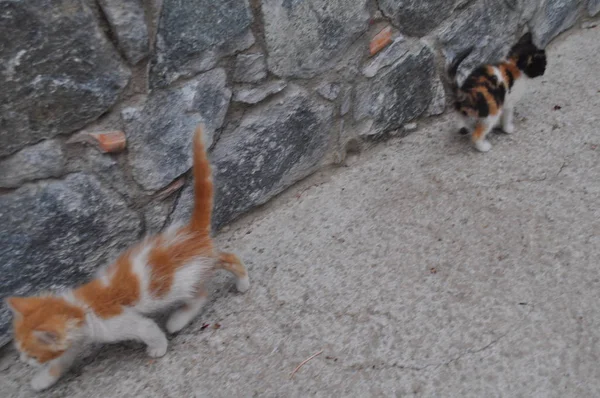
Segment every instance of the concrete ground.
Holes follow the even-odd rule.
[[[170,350],[163,359],[148,359],[140,345],[132,343],[90,351],[73,372],[42,397],[238,397],[247,396],[288,397],[323,396],[524,397],[600,397],[600,55],[600,27],[572,32],[549,48],[549,69],[518,110],[517,132],[513,135],[493,134],[493,150],[485,155],[472,150],[464,137],[456,136],[452,115],[436,119],[406,138],[389,140],[349,160],[350,166],[316,174],[218,236],[221,248],[236,251],[248,265],[254,285],[246,295],[237,294],[229,277],[221,274],[212,284],[212,301],[196,322],[170,341]],[[18,362],[13,348],[5,350],[0,365],[0,396],[5,397],[34,397],[28,385],[33,370]],[[290,380],[290,373],[301,361],[322,350],[321,354],[307,363]]]

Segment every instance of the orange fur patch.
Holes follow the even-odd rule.
[[[174,279],[175,273],[179,268],[193,260],[196,257],[213,257],[213,244],[211,238],[202,234],[194,233],[185,228],[178,232],[178,238],[173,243],[166,242],[162,236],[154,238],[153,244],[148,256],[148,263],[152,269],[152,273],[151,277],[149,291],[156,297],[163,297],[169,292]]]
[[[124,306],[130,306],[136,303],[140,296],[140,282],[138,277],[133,273],[131,259],[135,252],[131,250],[124,253],[108,268],[109,280],[107,286],[100,279],[96,279],[76,289],[74,293],[77,298],[85,302],[99,316],[103,318],[108,318],[116,316],[122,313]]]
[[[483,135],[483,134],[485,131],[485,124],[478,122],[472,134],[472,140],[475,141],[479,141],[484,138]]]
[[[499,65],[499,70],[500,70],[505,82],[505,86],[508,90],[508,82],[510,81],[509,74],[509,72],[512,76],[514,82],[515,81],[521,76],[521,72],[518,68],[514,63],[515,62],[509,61],[511,62],[505,62]]]
[[[247,271],[245,267],[239,258],[235,254],[229,253],[219,253],[219,261],[217,265],[217,268],[223,269],[233,273],[236,277],[241,278],[247,276]]]

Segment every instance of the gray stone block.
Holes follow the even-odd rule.
[[[126,66],[122,64],[116,51],[106,39],[90,11],[78,0],[62,0],[59,8],[54,0],[24,0],[20,1],[0,1],[0,100],[0,156],[8,155],[31,143],[77,130],[97,118],[115,103],[128,82],[130,73]]]
[[[262,101],[268,97],[277,93],[281,92],[287,85],[286,81],[280,80],[268,82],[261,85],[257,87],[247,88],[246,87],[237,89],[234,94],[234,101],[249,104],[255,104]]]
[[[338,98],[341,90],[341,86],[336,83],[323,83],[317,87],[317,92],[324,98],[328,100],[333,101]]]
[[[241,54],[236,57],[236,60],[233,78],[235,82],[248,83],[256,83],[266,78],[267,74],[267,68],[264,54],[259,53],[255,54]]]
[[[250,47],[254,43],[254,39],[249,30],[252,19],[249,5],[247,0],[231,0],[225,1],[203,0],[164,0],[158,30],[155,54],[152,61],[150,80],[152,87],[163,87],[181,77],[189,76],[212,68],[220,56]]]
[[[589,0],[588,3],[587,7],[588,15],[592,17],[596,16],[600,11],[600,0]]]
[[[435,71],[434,56],[431,50],[425,45],[417,44],[414,49],[375,77],[357,85],[354,112],[354,118],[356,122],[368,119],[373,119],[374,123],[368,134],[376,134],[393,130],[399,128],[405,123],[419,116],[427,109],[435,94],[437,77]]]
[[[419,37],[428,33],[446,19],[451,13],[455,5],[455,0],[409,0],[405,1],[391,0],[378,0],[379,7],[385,16],[389,17],[393,23],[397,26],[400,31],[410,36],[415,36]]]
[[[449,63],[453,62],[456,57],[471,49],[470,55],[464,60],[459,69],[459,82],[474,68],[482,63],[495,62],[504,57],[517,38],[519,27],[522,23],[522,18],[523,7],[519,0],[510,1],[476,2],[461,13],[455,16],[438,31],[438,41],[442,46],[442,50]]]
[[[147,56],[149,52],[149,41],[143,6],[141,0],[97,0],[103,11],[118,42],[120,48],[129,62],[134,65]]]
[[[410,44],[406,42],[402,36],[399,36],[387,47],[382,51],[369,60],[362,70],[363,75],[370,78],[375,76],[379,71],[381,69],[389,66],[395,62],[408,52],[410,48]]]
[[[216,190],[213,226],[217,228],[237,217],[251,208],[264,203],[290,185],[315,171],[327,151],[332,125],[333,105],[324,105],[317,102],[302,89],[293,86],[288,88],[284,98],[254,108],[246,114],[238,128],[227,136],[221,137],[212,154],[213,174]],[[177,217],[188,217],[191,200],[181,199],[178,207],[185,205],[187,211],[176,209]],[[191,188],[183,192],[191,196]]]
[[[578,15],[579,1],[573,0],[548,0],[540,8],[531,23],[531,29],[535,43],[543,48],[547,46],[550,41],[559,34],[570,28],[575,24]]]
[[[208,146],[212,144],[215,131],[222,126],[232,93],[226,86],[226,75],[224,69],[215,69],[197,77],[178,88],[154,91],[143,105],[136,107],[130,107],[123,110],[122,115],[128,140],[129,160],[133,177],[145,190],[156,190],[164,187],[188,170],[192,166],[191,149],[192,137],[196,127],[202,121],[205,125],[205,139]]]
[[[309,0],[305,1],[285,0],[262,0],[262,11],[264,19],[265,36],[268,52],[268,66],[273,73],[280,76],[311,77],[326,69],[334,58],[340,54],[367,29],[369,16],[366,6],[367,0]]]
[[[53,140],[45,140],[38,144],[23,149],[15,154],[0,162],[0,188],[16,188],[26,182],[52,177],[59,177],[63,172],[65,164],[65,160],[62,147],[59,141]]]
[[[127,208],[118,195],[102,186],[94,176],[83,174],[71,174],[63,180],[25,186],[7,195],[0,196],[0,298],[15,295],[33,294],[45,289],[58,289],[74,285],[89,278],[96,268],[108,260],[120,250],[137,240],[141,227],[141,223],[135,212]],[[3,304],[0,310],[0,345],[7,340],[10,316],[9,312]]]

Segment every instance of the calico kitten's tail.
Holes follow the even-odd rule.
[[[210,233],[213,198],[213,187],[210,163],[207,156],[203,141],[202,124],[196,128],[193,145],[193,167],[194,189],[194,202],[192,216],[190,223],[191,229],[198,232],[203,232]]]
[[[456,58],[452,62],[449,67],[447,71],[450,83],[451,91],[455,96],[458,92],[460,88],[457,81],[457,75],[458,69],[460,65],[471,53],[473,49],[469,48],[462,53],[458,54]]]

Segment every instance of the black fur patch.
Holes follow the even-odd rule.
[[[505,86],[501,84],[489,89],[490,93],[492,94],[499,108],[503,105],[505,99],[506,91]]]
[[[461,135],[465,135],[469,134],[469,130],[465,127],[463,127],[459,130],[459,134]]]
[[[513,87],[514,83],[514,77],[511,71],[507,69],[506,68],[506,73],[508,80],[508,86],[510,90]]]
[[[485,117],[489,116],[489,107],[484,95],[478,91],[477,96],[476,102],[475,104],[475,108],[478,112],[479,117]]]
[[[528,62],[524,70],[524,72],[528,77],[533,78],[538,77],[544,75],[547,64],[547,61],[545,51],[541,50],[532,55],[528,58]]]

